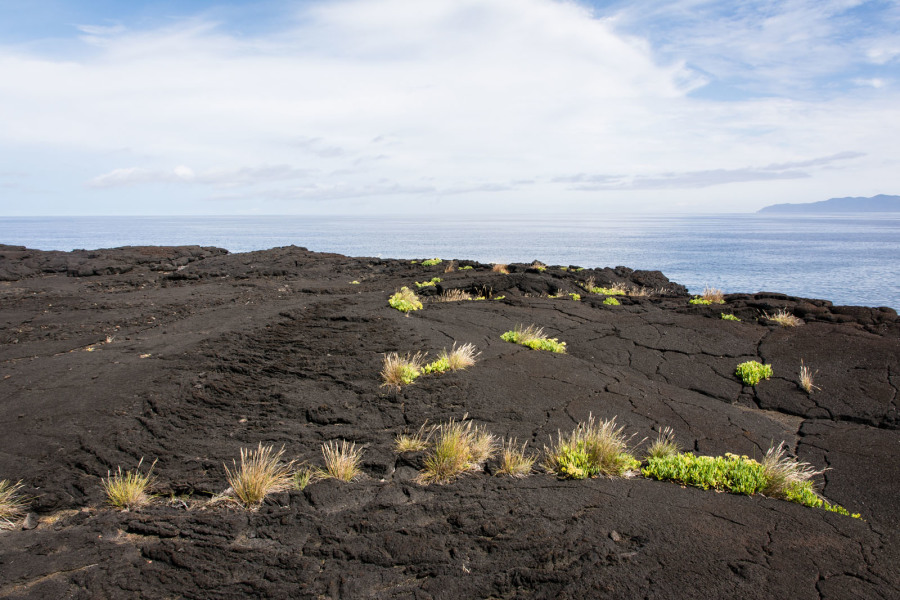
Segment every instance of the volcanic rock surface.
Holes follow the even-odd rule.
[[[235,255],[216,248],[130,248],[64,253],[0,246],[0,479],[22,481],[31,514],[22,528],[0,532],[0,597],[7,598],[760,598],[900,598],[900,420],[897,409],[900,380],[900,323],[894,310],[848,307],[772,293],[726,295],[725,305],[691,306],[685,289],[656,272],[511,265],[509,275],[463,260],[475,268],[444,273],[446,266],[315,253],[295,246]],[[856,519],[775,499],[706,491],[642,478],[561,480],[539,469],[525,479],[498,476],[496,462],[442,486],[415,482],[424,455],[395,453],[395,435],[464,416],[506,440],[516,438],[537,455],[558,431],[567,432],[590,415],[624,425],[637,456],[668,425],[683,448],[711,456],[730,452],[760,458],[773,443],[785,442],[791,453],[823,470],[821,495],[863,516]],[[363,448],[363,477],[352,483],[327,480],[269,497],[257,511],[211,500],[227,489],[224,469],[246,448],[272,444],[290,458],[321,466],[321,446],[327,440],[348,440]],[[482,354],[468,370],[424,377],[398,391],[379,386],[384,353],[438,352],[455,344],[473,343]],[[118,467],[131,469],[156,461],[153,503],[125,513],[106,506],[100,480]],[[519,324],[534,324],[568,344],[568,354],[541,352],[504,342],[499,335]],[[621,306],[607,306],[579,286],[590,276],[600,285],[620,283],[654,290],[650,296],[620,296]],[[443,281],[422,292],[425,308],[407,316],[387,305],[391,292],[436,277]],[[752,388],[741,384],[734,367],[749,359],[772,364],[775,377]],[[486,296],[482,301],[436,302],[437,295],[451,288]],[[765,318],[784,307],[806,323],[789,329]],[[801,359],[817,373],[811,395],[796,385]],[[721,312],[737,315],[743,322],[721,321]]]

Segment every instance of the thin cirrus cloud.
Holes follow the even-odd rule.
[[[864,181],[872,188],[890,180],[899,110],[893,78],[900,46],[889,27],[868,19],[870,37],[842,32],[842,28],[865,19],[868,3],[838,0],[742,3],[734,8],[706,0],[600,3],[547,0],[341,0],[277,3],[283,15],[265,30],[243,30],[223,12],[199,12],[140,27],[98,19],[74,29],[64,54],[0,45],[0,157],[9,167],[44,186],[30,204],[48,212],[75,197],[83,205],[167,186],[167,194],[154,196],[154,211],[169,212],[302,212],[310,202],[323,201],[340,213],[343,199],[363,199],[352,207],[378,211],[418,194],[424,199],[451,198],[462,206],[499,209],[531,202],[538,206],[551,194],[557,207],[671,205],[696,192],[703,207],[724,205],[703,189],[728,188],[736,206],[747,206],[742,183],[766,184],[768,199],[796,198],[791,194],[866,193],[850,187]],[[728,99],[716,98],[717,85],[731,86]],[[888,23],[897,11],[886,6],[880,20]]]

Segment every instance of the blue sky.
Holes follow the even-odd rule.
[[[466,0],[138,1],[0,0],[0,216],[35,215],[471,213],[624,212],[749,212],[775,202],[808,202],[839,196],[900,192],[900,2],[823,0],[720,2],[697,0],[646,1]]]

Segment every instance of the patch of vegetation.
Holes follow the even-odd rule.
[[[437,426],[434,431],[434,442],[424,461],[424,468],[417,480],[423,484],[437,483],[441,484],[446,483],[467,472],[478,470],[486,460],[492,457],[496,450],[497,441],[495,437],[485,430],[480,429],[471,422],[456,422],[451,419],[448,423]]]
[[[322,448],[322,452],[325,464],[325,468],[320,475],[324,478],[332,478],[347,482],[351,482],[361,474],[362,449],[357,449],[355,444],[342,440],[339,445],[337,441],[332,440],[325,443]]]
[[[256,450],[240,449],[240,466],[233,460],[233,471],[225,465],[226,478],[236,499],[248,509],[261,504],[267,495],[286,491],[293,486],[293,472],[294,460],[283,464],[282,459],[284,452],[283,447],[276,452],[272,446],[263,446],[260,442]]]
[[[748,361],[738,365],[736,369],[736,373],[742,380],[745,385],[755,386],[763,379],[767,380],[774,374],[771,365],[762,364],[757,361]]]
[[[689,300],[689,304],[694,305],[708,305],[712,304],[712,302],[703,298],[699,296],[695,296],[695,297]]]
[[[721,313],[720,315],[722,320],[738,322],[741,322],[741,319],[732,314]]]
[[[818,373],[818,371],[812,372],[810,368],[803,363],[801,358],[801,365],[798,382],[800,387],[809,394],[811,394],[813,390],[821,390],[821,388],[813,384],[814,375]]]
[[[766,319],[773,321],[783,327],[793,327],[805,324],[802,320],[794,315],[785,308],[782,308],[777,311],[771,316],[764,312],[763,314]]]
[[[475,268],[471,265],[465,265],[467,266],[462,266],[457,270],[461,271],[468,270],[472,270]]]
[[[504,274],[509,274],[508,265],[504,264],[492,264],[492,272]]]
[[[748,457],[726,453],[725,457],[699,456],[689,453],[684,453],[648,458],[648,464],[642,471],[643,476],[660,480],[667,480],[704,489],[714,489],[739,494],[750,495],[758,493],[858,518],[859,514],[851,514],[841,506],[829,503],[816,494],[812,478],[822,472],[814,469],[808,464],[786,456],[783,443],[776,447],[770,448],[763,460],[759,462]]]
[[[623,476],[629,471],[637,469],[641,464],[627,450],[628,439],[623,435],[624,427],[616,427],[615,418],[597,422],[591,414],[588,420],[580,423],[570,434],[564,435],[559,431],[556,442],[549,447],[545,447],[545,469],[563,478],[580,479],[602,475],[611,476]]]
[[[402,385],[408,385],[421,375],[422,367],[424,361],[425,355],[418,351],[414,356],[407,353],[404,357],[395,352],[384,355],[382,372],[380,373],[382,380],[382,387],[393,387],[398,389]]]
[[[312,467],[305,467],[295,471],[292,476],[293,489],[302,491],[315,479],[316,472]]]
[[[8,480],[0,480],[0,529],[13,529],[24,516],[25,512],[26,502],[19,492],[23,486],[21,481],[14,484]]]
[[[358,285],[361,283],[357,280],[352,280],[354,281],[349,282],[349,284],[354,285]]]
[[[612,297],[607,297],[603,302],[604,305],[614,306],[618,306],[621,304],[620,303],[616,298]]]
[[[450,353],[443,349],[437,359],[425,365],[422,369],[422,374],[442,373],[455,370],[463,370],[468,367],[474,365],[476,357],[480,354],[475,351],[475,347],[472,343],[465,344],[457,348],[455,343]]]
[[[725,304],[724,293],[721,289],[713,288],[706,286],[701,295],[703,299],[709,301],[710,304]]]
[[[134,510],[149,503],[151,498],[147,491],[153,482],[152,471],[156,461],[151,465],[146,474],[141,472],[140,468],[143,460],[141,458],[135,471],[128,471],[123,473],[121,467],[118,467],[115,475],[108,471],[107,477],[102,480],[102,485],[107,497],[107,501],[111,506],[123,510]]]
[[[526,442],[519,448],[516,439],[511,439],[502,448],[500,458],[500,467],[496,474],[499,475],[507,475],[516,478],[522,478],[529,475],[536,460],[535,456],[527,456],[525,452],[527,444]]]
[[[443,280],[438,277],[434,277],[430,280],[425,282],[415,282],[415,285],[420,289],[424,287],[432,287]]]
[[[564,292],[560,291],[557,295],[549,295],[548,298],[564,298],[568,296],[570,298],[574,301],[581,301],[581,295],[577,293],[571,292]]]
[[[435,429],[435,427],[427,428],[427,420],[415,434],[400,434],[395,439],[394,448],[397,453],[418,452],[426,450],[431,436]]]
[[[454,260],[452,260],[445,266],[444,273],[451,273],[455,271],[457,267],[457,262]]]
[[[674,432],[671,427],[666,426],[658,433],[657,438],[649,447],[646,454],[646,458],[662,458],[676,455],[682,451],[674,436]]]
[[[549,351],[556,353],[566,353],[566,342],[560,342],[555,338],[549,338],[545,336],[542,329],[533,325],[523,328],[522,325],[517,325],[514,330],[508,331],[501,335],[501,340],[526,346],[532,349]]]
[[[443,261],[442,260],[438,258],[434,258],[432,259],[428,259],[421,262],[422,266],[427,266],[425,267],[434,266],[439,264]]]
[[[411,311],[422,309],[423,307],[422,303],[416,294],[407,287],[404,286],[389,298],[389,305],[394,308],[402,312],[407,313]]]
[[[501,300],[505,299],[505,295],[499,295],[501,296],[492,297],[491,299],[496,301],[497,300]]]

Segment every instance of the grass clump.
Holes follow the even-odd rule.
[[[432,259],[428,259],[421,262],[422,266],[427,266],[425,267],[434,266],[439,264],[443,261],[442,260],[438,258],[434,258]]]
[[[777,311],[771,316],[764,312],[764,317],[769,320],[773,321],[783,327],[793,327],[805,324],[802,320],[794,315],[785,308],[782,308]]]
[[[240,449],[240,466],[233,460],[233,471],[225,465],[226,478],[234,495],[240,503],[249,508],[259,505],[267,495],[284,491],[290,489],[294,483],[293,472],[294,460],[284,464],[281,459],[284,453],[283,447],[276,452],[272,446],[263,446],[260,442],[256,450]]]
[[[662,458],[676,455],[682,451],[674,436],[673,428],[666,426],[658,433],[657,438],[649,447],[646,454],[646,458]]]
[[[304,467],[294,472],[292,476],[292,484],[294,489],[302,491],[316,478],[316,470],[310,467]]]
[[[427,450],[429,440],[436,427],[427,428],[427,420],[415,434],[399,434],[395,439],[394,448],[397,453],[416,452]]]
[[[332,440],[325,443],[322,448],[322,452],[324,459],[325,467],[320,476],[324,478],[332,478],[347,482],[351,482],[361,474],[362,448],[357,449],[355,444],[342,440],[339,445],[337,441]]]
[[[497,273],[505,274],[509,274],[508,264],[492,264],[492,272]]]
[[[423,305],[417,295],[407,287],[404,286],[389,298],[389,305],[394,308],[402,312],[407,313],[411,311],[422,309]]]
[[[560,432],[555,443],[544,449],[546,457],[544,465],[547,470],[563,478],[580,479],[602,475],[613,476],[624,476],[627,472],[638,468],[640,464],[627,450],[627,440],[623,433],[624,427],[616,427],[615,419],[597,421],[590,415],[588,420],[580,423],[570,434],[564,435]]]
[[[621,304],[620,303],[616,298],[612,297],[607,297],[603,302],[604,305],[613,306],[618,306]]]
[[[721,289],[713,288],[706,286],[701,295],[703,299],[715,304],[725,304],[724,293]]]
[[[408,385],[421,375],[422,367],[424,361],[425,355],[418,351],[414,356],[407,353],[404,357],[395,352],[384,355],[382,372],[380,373],[383,382],[381,387],[393,387],[398,388],[402,385]]]
[[[424,287],[434,287],[436,284],[441,282],[443,280],[439,277],[433,277],[431,280],[423,282],[415,282],[415,285],[420,289]]]
[[[21,481],[14,484],[8,480],[0,480],[0,530],[14,528],[24,515],[25,511],[26,503],[25,499],[19,493],[22,487]]]
[[[501,465],[496,474],[499,475],[507,475],[516,478],[522,478],[529,475],[536,460],[535,456],[527,456],[524,451],[528,443],[524,443],[520,448],[517,444],[517,440],[513,439],[508,441],[502,448],[500,456]]]
[[[111,506],[123,510],[134,510],[149,503],[151,496],[146,492],[153,482],[152,471],[156,461],[151,465],[146,474],[139,470],[144,459],[140,459],[136,471],[128,471],[123,473],[121,467],[117,467],[115,475],[108,471],[107,477],[102,480],[102,485],[107,497],[107,501]]]
[[[566,353],[566,342],[560,342],[555,338],[548,338],[543,334],[543,329],[532,325],[525,328],[518,324],[514,330],[508,331],[501,335],[501,339],[508,342],[520,344],[536,350],[543,350],[558,353]]]
[[[813,372],[809,367],[805,365],[801,358],[801,365],[798,382],[800,387],[809,394],[811,394],[813,390],[821,390],[821,388],[813,384],[814,375],[819,371]]]
[[[755,386],[763,379],[767,380],[774,374],[771,365],[762,364],[757,361],[748,361],[738,365],[736,369],[736,373],[742,380],[745,385]]]
[[[485,461],[492,457],[496,450],[497,439],[486,430],[480,429],[471,422],[456,422],[451,419],[448,423],[442,424],[434,428],[434,442],[424,461],[424,468],[418,478],[419,483],[424,484],[437,483],[442,485],[467,472],[478,470]]]
[[[477,357],[480,353],[476,352],[474,344],[468,343],[457,348],[455,342],[452,349],[449,353],[444,348],[436,360],[425,365],[422,369],[422,374],[443,373],[449,371],[462,370],[474,365]]]
[[[475,298],[469,293],[459,289],[451,289],[449,290],[445,290],[441,295],[437,297],[437,301],[442,302],[471,301]]]
[[[741,319],[732,314],[721,313],[721,319],[724,320],[728,321],[741,322]]]

